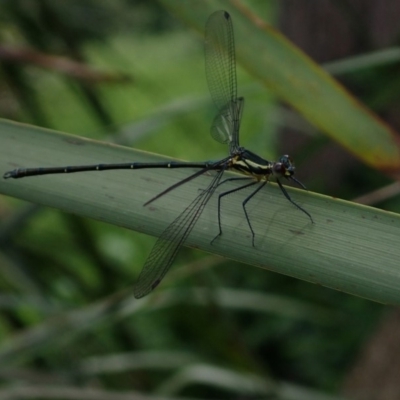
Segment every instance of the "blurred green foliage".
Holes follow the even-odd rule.
[[[245,267],[186,249],[179,256],[179,265],[157,292],[140,306],[132,300],[116,307],[112,297],[131,287],[137,270],[131,265],[142,265],[155,239],[135,233],[1,197],[0,256],[0,361],[1,392],[13,387],[35,385],[69,388],[94,388],[103,394],[119,391],[133,391],[203,398],[257,398],[270,393],[282,396],[277,384],[285,382],[335,393],[364,339],[369,335],[381,313],[382,307],[367,301],[266,271]],[[0,68],[0,84],[3,92],[0,107],[2,117],[78,134],[96,139],[113,141],[187,160],[215,159],[225,154],[226,149],[213,141],[208,134],[214,112],[207,91],[203,63],[202,38],[183,25],[158,2],[89,0],[37,1],[10,0],[0,3],[2,44],[24,46],[39,52],[80,62],[81,68],[113,74],[111,79],[94,83],[60,72],[54,62],[44,68],[27,59],[19,63],[3,62]],[[238,66],[239,92],[247,97],[241,133],[242,143],[269,158],[275,158],[286,145],[277,134],[284,120],[276,99]],[[333,183],[318,175],[319,165],[310,163],[308,169],[315,173],[303,180],[314,190],[331,191],[342,197],[350,198],[379,186],[385,178],[361,165],[349,165]],[[380,111],[396,96],[379,82],[387,77],[387,67],[370,68],[364,79],[358,74],[347,73],[344,80],[352,88],[374,81],[373,92],[366,89],[366,99]],[[297,159],[307,161],[328,143],[298,117],[290,115],[298,129],[310,136],[306,145],[295,149]],[[273,21],[279,11],[278,2],[254,2],[245,2],[264,19]],[[387,202],[391,210],[399,209],[399,200]],[[243,309],[234,300],[243,296]],[[165,289],[173,285],[178,286],[180,291]]]

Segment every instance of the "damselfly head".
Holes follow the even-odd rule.
[[[274,170],[274,174],[279,175],[286,178],[291,178],[293,174],[294,175],[295,171],[295,167],[293,162],[291,158],[287,155],[284,155],[280,157],[280,159],[274,165],[273,172]]]

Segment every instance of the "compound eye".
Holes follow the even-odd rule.
[[[285,177],[291,176],[293,175],[295,171],[295,167],[291,158],[287,155],[284,155],[280,157],[279,162],[281,164],[281,168],[283,173]]]
[[[280,157],[279,162],[285,166],[285,167],[289,167],[293,164],[292,160],[289,155],[284,155]]]

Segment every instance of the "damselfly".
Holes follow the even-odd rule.
[[[198,171],[169,187],[148,201],[144,205],[148,205],[179,186],[209,171],[216,171],[207,188],[201,191],[177,218],[163,231],[152,250],[134,287],[135,298],[141,298],[153,290],[161,281],[168,271],[176,256],[178,251],[185,242],[217,187],[229,181],[240,180],[248,180],[245,184],[218,195],[218,219],[219,231],[213,241],[222,234],[221,219],[221,201],[224,196],[254,186],[255,188],[245,199],[242,204],[246,220],[252,235],[253,247],[255,235],[245,206],[249,200],[267,184],[270,178],[274,177],[286,199],[305,214],[313,222],[311,215],[304,209],[293,201],[281,182],[281,178],[285,178],[305,189],[304,185],[294,177],[295,167],[289,155],[282,156],[277,162],[270,162],[239,145],[239,131],[244,103],[244,97],[237,97],[237,86],[235,52],[233,27],[230,15],[225,11],[217,11],[210,16],[206,24],[205,35],[205,63],[207,80],[211,96],[218,110],[211,127],[211,135],[216,141],[229,145],[229,155],[221,160],[210,162],[174,162],[105,164],[44,168],[20,168],[4,173],[4,179],[12,178],[16,179],[31,176],[51,174],[128,169],[161,168],[194,168]],[[226,170],[233,170],[247,176],[222,179],[223,175]]]

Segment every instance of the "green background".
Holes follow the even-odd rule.
[[[27,46],[36,52],[75,61],[74,69],[63,69],[58,58],[37,59],[30,57],[1,65],[4,104],[0,108],[3,118],[161,154],[166,157],[197,161],[226,157],[226,148],[212,140],[208,130],[215,113],[205,81],[202,31],[208,14],[224,7],[232,14],[237,48],[239,94],[247,98],[241,128],[241,144],[272,161],[288,151],[296,160],[298,178],[311,190],[329,197],[294,190],[289,192],[316,218],[315,228],[271,185],[251,207],[261,245],[253,250],[241,211],[242,194],[228,196],[225,216],[226,238],[213,248],[209,244],[215,204],[211,202],[189,244],[228,258],[184,248],[168,276],[153,294],[137,302],[131,289],[156,239],[130,229],[157,235],[208,180],[205,176],[160,204],[155,217],[140,204],[185,174],[181,171],[101,174],[1,181],[1,193],[72,211],[72,215],[1,195],[0,200],[0,284],[2,313],[0,317],[0,362],[13,373],[0,372],[4,394],[23,395],[23,388],[36,388],[43,397],[74,390],[80,396],[93,389],[97,395],[144,394],[173,397],[226,398],[273,395],[279,398],[339,398],[340,386],[362,343],[370,335],[386,307],[357,296],[399,305],[397,261],[399,195],[374,205],[390,213],[345,202],[387,184],[396,176],[400,157],[395,134],[384,121],[385,111],[397,98],[399,77],[393,72],[399,60],[388,61],[366,48],[367,62],[360,68],[356,57],[325,69],[342,67],[340,84],[272,27],[282,18],[279,1],[206,1],[114,2],[85,0],[52,2],[5,2],[1,5],[3,42],[11,47]],[[49,166],[112,161],[158,159],[155,155],[95,146],[95,150],[61,143],[63,139],[52,132],[2,121],[0,125],[1,167],[7,170],[21,166]],[[318,157],[339,143],[353,161],[342,166],[340,157]],[[259,25],[256,17],[271,24]]]

